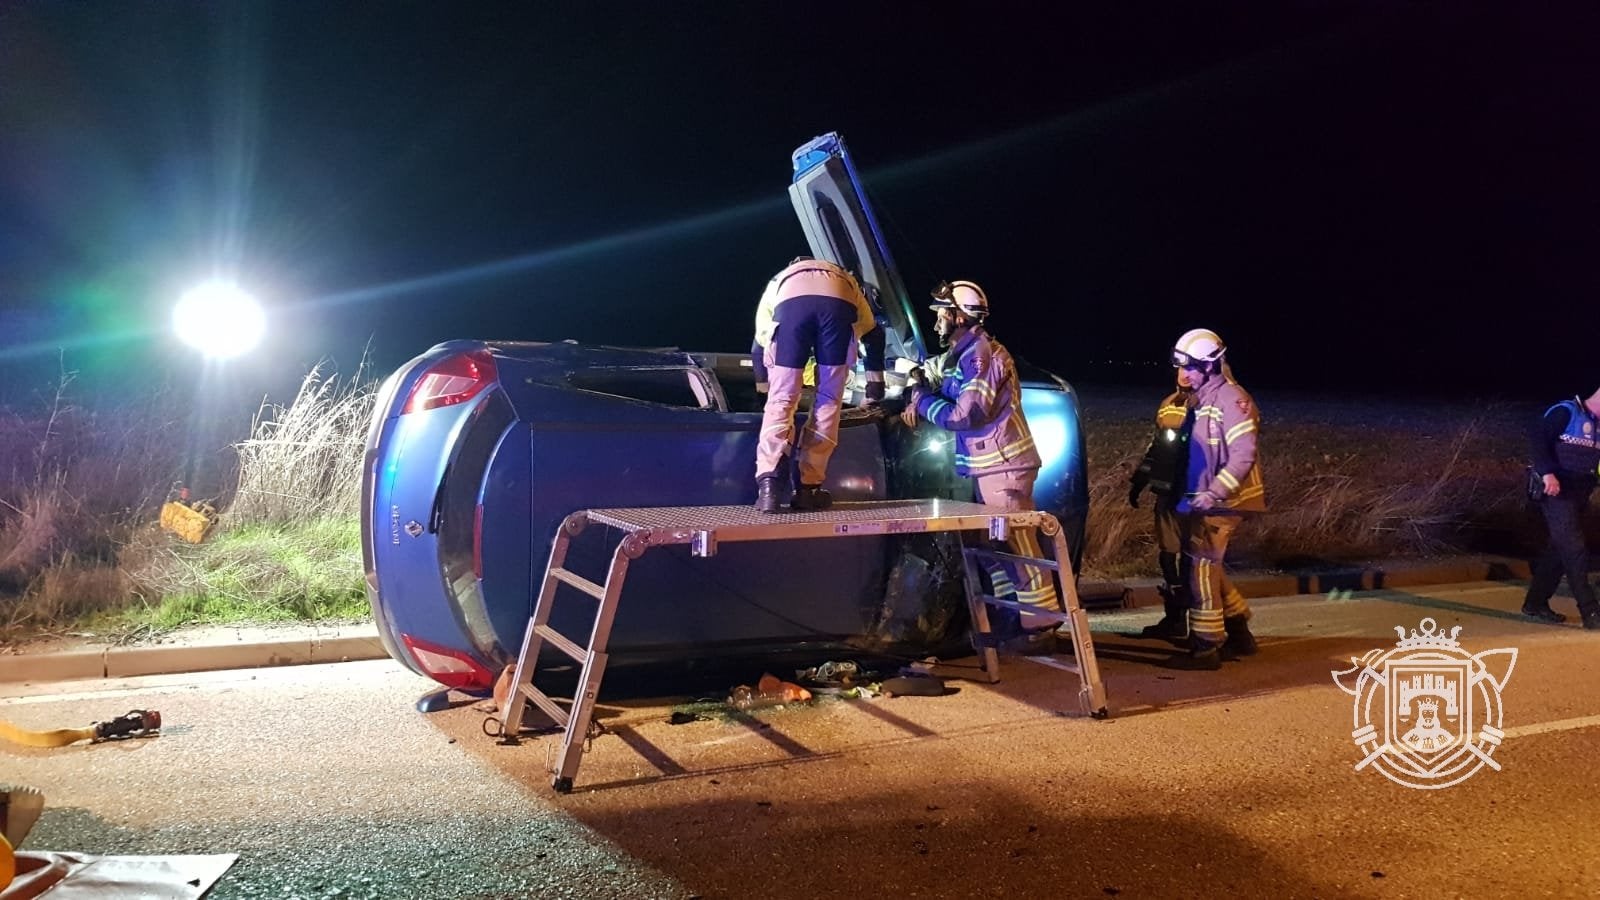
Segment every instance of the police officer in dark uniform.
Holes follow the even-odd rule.
[[[1569,582],[1584,629],[1600,630],[1600,608],[1588,580],[1589,553],[1585,543],[1582,520],[1600,476],[1600,389],[1586,399],[1575,397],[1550,407],[1530,430],[1532,467],[1542,483],[1543,497],[1538,501],[1549,531],[1549,543],[1543,555],[1533,563],[1531,579],[1521,613],[1541,621],[1560,624],[1566,617],[1550,608],[1549,602],[1564,574]]]

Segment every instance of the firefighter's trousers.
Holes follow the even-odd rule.
[[[801,485],[822,485],[828,464],[837,444],[843,393],[850,369],[842,365],[817,365],[816,392],[812,408],[801,434],[796,454]],[[803,387],[803,369],[772,364],[769,368],[769,392],[765,407],[757,449],[756,473],[758,478],[776,474],[787,477],[776,470],[793,441],[795,415]]]
[[[1004,598],[1013,593],[1018,602],[1032,605],[1057,613],[1061,608],[1049,570],[1038,567],[1003,564],[997,561],[987,561],[985,565],[996,597]],[[1006,512],[1030,511],[1034,509],[1033,490],[1038,473],[1037,469],[1021,469],[994,473],[980,474],[975,477],[976,498],[981,504]],[[1011,528],[1007,542],[1008,549],[1016,555],[1037,558],[1044,557],[1035,528]],[[1026,631],[1048,625],[1033,616],[1023,613],[1021,624]]]
[[[814,401],[795,454],[802,485],[821,486],[828,464],[837,444],[843,393],[856,357],[856,342],[852,327],[856,311],[850,303],[835,297],[806,295],[788,299],[778,306],[776,327],[764,353],[770,384],[757,449],[756,472],[758,478],[775,474],[781,460],[794,440],[794,419],[803,386],[804,369],[811,358],[817,361]]]
[[[1241,521],[1238,514],[1204,515],[1196,513],[1190,516],[1188,543],[1190,590],[1189,628],[1193,640],[1198,646],[1219,647],[1226,639],[1225,618],[1250,617],[1248,601],[1225,574],[1224,561],[1229,540]]]

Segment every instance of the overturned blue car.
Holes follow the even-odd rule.
[[[362,539],[369,598],[380,635],[391,657],[448,688],[485,693],[520,650],[553,537],[564,518],[579,508],[744,505],[755,500],[755,447],[763,409],[747,354],[634,349],[579,344],[458,340],[437,345],[392,373],[380,390],[367,441],[362,496]],[[777,648],[881,645],[913,650],[958,637],[966,618],[951,536],[884,536],[841,541],[813,540],[732,544],[711,558],[692,558],[687,548],[666,548],[639,559],[630,572],[611,633],[612,667],[673,657],[742,654]],[[790,194],[812,253],[857,273],[887,334],[891,402],[905,372],[928,356],[911,297],[901,282],[842,139],[829,133],[795,150]],[[955,477],[948,435],[929,426],[910,430],[880,408],[847,408],[826,485],[838,501],[932,497],[971,499],[971,484]],[[1085,457],[1076,396],[1065,381],[1020,362],[1023,405],[1044,462],[1034,493],[1038,508],[1058,517],[1075,556],[1080,553],[1087,510]],[[575,542],[565,565],[605,569],[607,550]],[[583,610],[557,608],[551,626],[580,633],[588,622],[561,618]],[[860,404],[862,380],[858,372],[846,400]]]

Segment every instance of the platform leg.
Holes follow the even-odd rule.
[[[1105,718],[1108,714],[1105,691],[1099,671],[1086,612],[1081,605],[1072,568],[1070,552],[1061,529],[1056,526],[1053,541],[1060,594],[1069,626],[1080,679],[1080,706],[1085,713],[1095,718]]]
[[[998,653],[991,640],[993,633],[989,618],[987,604],[981,599],[983,595],[981,581],[978,576],[974,556],[965,552],[969,539],[969,532],[960,532],[958,536],[961,552],[965,593],[971,621],[973,644],[980,666],[990,684],[1000,681],[1000,674]]]

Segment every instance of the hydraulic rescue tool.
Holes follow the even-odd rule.
[[[23,746],[38,747],[63,747],[85,740],[94,743],[120,739],[157,736],[161,725],[161,716],[158,711],[134,709],[126,714],[104,722],[96,722],[86,727],[36,731],[22,728],[0,719],[0,738]]]

